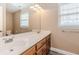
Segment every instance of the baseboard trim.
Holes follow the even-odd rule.
[[[50,50],[53,51],[66,55],[78,55],[67,51],[62,50],[57,48],[51,47]]]

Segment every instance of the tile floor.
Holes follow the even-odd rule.
[[[57,52],[51,51],[50,50],[49,55],[64,55],[62,54]]]

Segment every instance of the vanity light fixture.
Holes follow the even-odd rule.
[[[38,9],[33,6],[30,7],[30,8],[36,11]]]
[[[39,9],[43,9],[39,6],[41,5],[36,4],[35,7]]]
[[[37,3],[35,6],[36,8],[40,7]]]
[[[36,5],[29,7],[32,9],[37,10],[42,9],[37,3]]]
[[[35,7],[33,6],[29,7],[32,9]]]

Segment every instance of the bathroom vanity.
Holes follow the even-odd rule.
[[[0,38],[0,55],[47,55],[50,49],[50,38],[51,32],[49,31],[41,31],[40,33],[34,32],[28,32],[14,35],[8,36],[7,36]]]
[[[49,53],[50,47],[50,34],[48,35],[35,44],[31,47],[22,53],[24,55],[45,55]]]

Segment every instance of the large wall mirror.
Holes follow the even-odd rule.
[[[8,36],[9,35],[23,33],[28,32],[33,30],[31,29],[39,29],[40,25],[39,21],[40,17],[39,19],[39,14],[38,14],[34,11],[30,10],[30,6],[33,6],[35,4],[27,3],[11,3],[13,4],[9,3],[5,3],[7,4],[0,4],[0,36],[4,36],[4,35]]]
[[[7,35],[11,33],[12,34],[16,34],[26,32],[31,31],[30,26],[30,12],[28,8],[29,5],[31,4],[7,4],[6,15],[6,24],[7,26],[6,27]],[[14,10],[11,10],[12,7]],[[16,9],[15,10],[15,8],[16,8]],[[27,6],[27,5],[28,5],[28,6]]]

